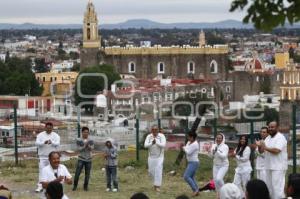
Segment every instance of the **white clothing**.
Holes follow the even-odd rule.
[[[215,185],[216,191],[219,192],[221,188],[224,184],[224,177],[226,174],[228,170],[229,166],[220,166],[214,165],[213,168],[213,178]]]
[[[161,186],[162,182],[163,160],[164,162],[164,149],[166,145],[166,139],[164,135],[160,133],[155,137],[154,138],[153,134],[149,134],[146,138],[144,145],[145,147],[149,149],[148,164],[148,170],[151,177],[152,177],[154,186]],[[156,143],[154,145],[153,143],[154,139]]]
[[[193,143],[189,142],[187,142],[186,146],[183,147],[184,152],[186,153],[186,157],[188,162],[199,162],[198,156],[200,148],[199,145],[199,143],[195,140]]]
[[[267,151],[265,151],[265,169],[268,170],[287,170],[288,155],[287,154],[287,141],[285,137],[280,133],[279,132],[273,137],[270,136],[270,135],[265,139],[265,143],[266,147],[271,148],[275,148],[280,150],[281,152],[278,154],[273,154]]]
[[[164,149],[166,145],[166,139],[164,135],[160,133],[158,133],[158,134],[155,138],[152,133],[147,136],[144,144],[145,148],[149,148],[149,156],[153,158],[165,157],[164,156]],[[157,142],[154,144],[151,143],[155,140]]]
[[[235,184],[231,183],[228,183],[226,184],[220,189],[219,196],[220,199],[242,199],[242,197],[240,193],[239,189]]]
[[[58,177],[61,176],[65,176],[67,178],[72,178],[72,177],[68,170],[64,165],[60,164],[57,169],[53,169],[51,165],[49,165],[43,168],[42,173],[41,183],[42,182],[50,182],[56,179],[55,173]],[[64,180],[61,182],[64,183]]]
[[[247,182],[249,181],[251,177],[251,173],[252,169],[250,161],[251,149],[247,145],[243,152],[243,156],[238,155],[238,151],[237,150],[235,151],[236,155],[237,167],[235,170],[234,180],[233,183],[237,185],[239,188],[243,197],[245,196],[246,186]]]
[[[56,178],[55,174],[57,174],[58,178],[60,176],[64,176],[69,179],[72,178],[72,177],[68,170],[64,165],[60,164],[57,169],[53,169],[51,165],[49,163],[49,165],[43,168],[42,173],[41,182],[50,182],[55,180]],[[68,198],[64,193],[64,195],[62,199],[68,199]],[[64,180],[60,183],[64,184]]]
[[[259,170],[264,170],[265,168],[265,155],[264,153],[260,153],[257,148],[255,152],[256,156],[256,169]]]
[[[39,158],[49,159],[48,158],[49,153],[53,151],[57,151],[60,144],[60,137],[57,133],[53,132],[52,132],[49,134],[45,131],[38,134],[36,140],[36,145],[38,148],[38,154]],[[51,140],[52,143],[50,144],[45,144],[45,141],[49,141],[47,140]]]
[[[42,172],[43,168],[49,165],[50,164],[48,159],[44,159],[40,158],[39,161],[39,181],[38,186],[41,186],[40,181],[41,183],[42,176]]]
[[[260,170],[256,170],[256,175],[257,179],[259,179],[265,182],[266,184],[266,170],[264,169]]]
[[[250,159],[251,151],[250,147],[246,146],[246,147],[243,152],[243,156],[238,155],[238,151],[236,151],[236,155],[237,167],[235,170],[236,173],[250,173],[252,170]]]
[[[154,186],[160,186],[162,185],[162,181],[163,165],[164,158],[154,158],[148,157],[148,171],[150,176],[151,176],[153,183]]]
[[[223,137],[222,143],[218,145],[219,144],[213,144],[211,152],[214,158],[213,160],[213,164],[217,166],[229,166],[228,155],[229,149],[228,145],[225,144],[225,136],[222,134],[221,134]]]
[[[285,184],[285,175],[286,171],[284,170],[266,170],[266,183],[270,193],[270,195],[272,199],[278,199],[285,198],[284,190]]]
[[[245,197],[246,186],[248,182],[251,178],[251,172],[245,173],[239,173],[235,172],[234,179],[233,183],[240,189],[240,192],[243,197]]]
[[[257,179],[259,179],[265,182],[266,182],[266,178],[265,165],[264,167],[265,163],[265,157],[264,153],[260,153],[257,148],[255,152],[256,156],[256,175]]]

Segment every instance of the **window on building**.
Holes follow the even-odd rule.
[[[50,79],[51,83],[53,80],[53,78],[51,76]]]
[[[163,62],[159,62],[158,65],[158,74],[161,74],[165,73],[165,66]]]
[[[126,146],[124,145],[120,145],[120,150],[125,150],[126,148]]]
[[[195,72],[195,63],[191,61],[187,63],[189,64],[187,65],[188,69],[188,71],[187,69],[188,73],[190,73],[194,74]]]
[[[172,101],[172,93],[167,93],[167,101]]]
[[[7,131],[6,133],[6,137],[9,137],[9,132]]]
[[[201,91],[202,93],[206,93],[207,91],[207,89],[206,88],[202,88]]]
[[[226,91],[227,93],[230,92],[231,88],[230,86],[226,86]]]
[[[128,69],[129,73],[135,73],[136,70],[136,66],[134,62],[130,62],[128,65],[129,71]]]
[[[280,76],[281,75],[277,74],[277,81],[280,81]]]
[[[43,76],[43,82],[47,81],[46,80],[45,76],[44,78]]]
[[[41,78],[37,77],[37,81],[41,80],[39,79]]]
[[[2,131],[2,137],[5,137],[5,133],[6,132]]]
[[[213,73],[217,73],[218,71],[218,65],[216,61],[214,59],[210,64],[210,72]]]
[[[91,39],[91,35],[90,37],[91,34],[90,31],[91,33],[90,28],[87,28],[87,40],[90,40]]]
[[[54,80],[57,81],[57,77],[55,77]]]

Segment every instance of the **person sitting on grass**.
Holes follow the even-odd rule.
[[[246,186],[246,195],[245,193],[246,199],[271,199],[270,196],[270,194],[266,184],[265,183],[265,182],[259,179],[249,180]]]
[[[118,156],[116,147],[113,144],[113,143],[112,139],[108,139],[105,143],[106,146],[105,151],[104,157],[106,160],[106,173],[107,183],[107,187],[106,191],[108,192],[110,191],[117,192],[118,190],[117,171],[117,164],[118,164],[117,160],[117,156]],[[112,188],[112,182],[114,187],[113,190]]]
[[[0,185],[0,199],[12,199],[12,195],[10,190],[9,192],[9,190],[6,186],[2,185]]]
[[[46,195],[47,199],[62,199],[64,195],[63,191],[63,187],[61,183],[59,182],[52,181],[54,182],[50,182],[47,187],[46,191]]]
[[[215,184],[213,180],[210,180],[209,183],[208,183],[201,188],[199,188],[199,192],[206,191],[214,191],[215,189]]]
[[[219,192],[218,199],[241,199],[243,198],[239,188],[235,184],[231,183],[226,183],[228,184],[223,185]]]
[[[136,193],[129,199],[149,199],[149,197],[143,193],[139,192],[141,193]]]

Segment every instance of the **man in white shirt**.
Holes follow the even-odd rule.
[[[41,183],[44,189],[46,189],[49,183],[52,182],[59,182],[63,184],[65,183],[71,185],[72,183],[72,177],[68,170],[64,165],[60,164],[60,153],[55,151],[54,151],[49,154],[49,160],[50,164],[42,169]],[[63,199],[67,199],[68,198],[64,195]]]
[[[166,139],[164,135],[160,133],[158,133],[158,128],[157,126],[153,126],[150,134],[147,136],[144,144],[145,148],[149,148],[148,163],[148,168],[150,176],[152,177],[155,191],[159,192],[160,191],[160,187],[162,183],[162,173],[163,169],[164,153],[164,149],[166,145]]]
[[[38,186],[36,190],[36,192],[41,192],[43,189],[41,183],[41,177],[42,169],[48,165],[49,165],[49,162],[48,157],[49,153],[53,151],[57,151],[60,144],[60,136],[56,133],[52,131],[53,129],[53,124],[50,122],[49,122],[45,124],[46,130],[38,134],[36,140],[36,145],[38,149],[39,163],[39,177]]]
[[[264,180],[262,181],[266,182],[266,177],[265,166],[265,154],[259,152],[258,147],[255,152],[256,154],[256,171],[257,179]],[[264,126],[266,127],[262,127],[260,131],[261,140],[265,140],[268,135],[268,127]]]
[[[279,199],[285,197],[284,191],[285,183],[285,176],[287,168],[287,141],[285,137],[278,131],[278,127],[277,122],[271,122],[269,125],[269,136],[263,141],[258,142],[259,151],[265,153],[265,161],[266,179],[266,183],[268,187],[272,199]]]

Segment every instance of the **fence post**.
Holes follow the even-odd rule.
[[[18,136],[17,121],[17,105],[15,101],[14,106],[14,140],[15,156],[15,164],[18,165],[18,142],[17,138]]]
[[[297,171],[297,153],[296,146],[297,148],[296,143],[297,145],[296,139],[297,141],[296,132],[296,116],[297,110],[296,112],[297,107],[296,104],[293,104],[292,107],[292,114],[293,114],[292,118],[293,124],[292,124],[293,129],[292,140],[292,144],[293,150],[292,148],[293,154],[293,173],[296,173]]]
[[[80,120],[81,110],[79,106],[77,106],[77,137],[80,138]]]
[[[139,116],[137,115],[139,115],[137,112],[136,121],[136,125],[135,123],[136,131],[136,160],[138,161],[140,160],[139,151],[140,146],[138,145],[140,145],[139,140]]]
[[[255,166],[254,161],[255,157],[255,153],[251,148],[251,153],[250,157],[251,165],[253,169],[251,173],[251,178],[254,178],[254,174]],[[252,120],[250,123],[250,138],[251,144],[254,144],[254,123]]]

